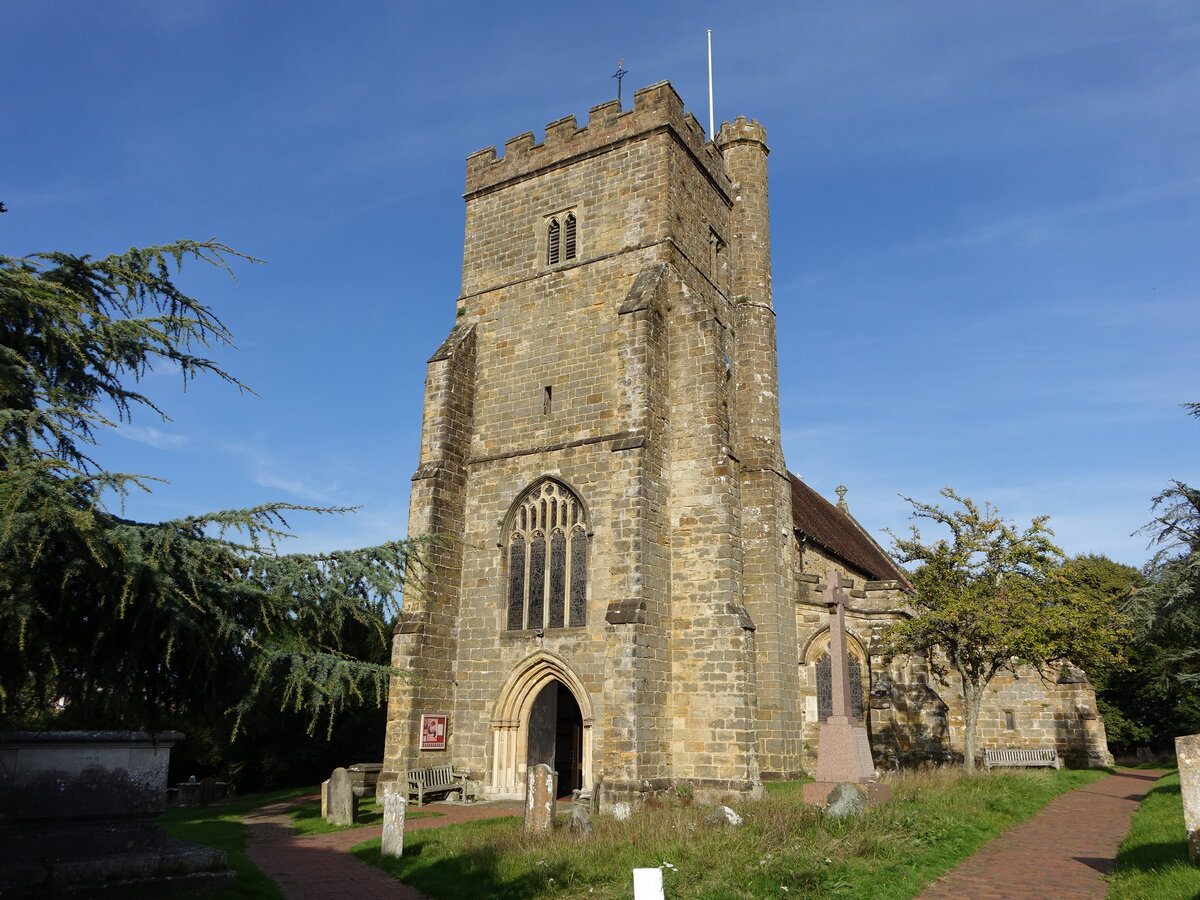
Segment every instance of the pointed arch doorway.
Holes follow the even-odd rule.
[[[582,758],[583,718],[578,705],[570,691],[563,683],[556,680],[544,686],[530,706],[526,766],[545,763],[558,773],[558,796],[565,796],[582,785]]]
[[[496,798],[523,798],[526,773],[530,764],[547,763],[559,773],[559,792],[561,797],[574,789],[592,783],[592,712],[590,699],[582,683],[561,658],[542,650],[517,666],[506,681],[497,700],[492,721],[493,753],[488,793]]]

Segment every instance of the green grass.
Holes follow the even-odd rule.
[[[226,851],[229,866],[238,874],[238,887],[233,890],[211,895],[218,900],[282,900],[283,896],[278,887],[250,862],[244,850],[249,829],[241,821],[242,816],[256,808],[291,797],[310,793],[315,789],[310,787],[248,796],[217,806],[204,808],[196,807],[180,807],[168,809],[157,821],[170,836]]]
[[[289,816],[293,819],[295,831],[298,835],[305,836],[346,830],[383,823],[383,810],[376,800],[372,798],[360,800],[358,806],[358,820],[354,825],[344,826],[333,825],[320,817],[320,801],[311,801],[300,805],[289,811]],[[413,810],[405,813],[408,820],[426,817],[442,816],[444,813],[427,810]]]
[[[1123,841],[1116,860],[1115,872],[1110,878],[1109,900],[1189,900],[1200,896],[1200,870],[1188,861],[1179,776],[1177,771],[1161,777],[1140,805],[1133,818],[1130,832]]]
[[[419,831],[406,836],[404,857],[381,860],[378,839],[356,846],[351,852],[438,900],[537,900],[541,898],[629,898],[632,868],[672,865],[663,872],[668,897],[702,900],[861,898],[865,900],[910,900],[927,884],[978,849],[985,842],[1040,809],[1052,797],[1107,774],[1106,770],[990,772],[966,779],[957,772],[936,771],[908,774],[893,781],[893,800],[858,820],[828,821],[820,811],[803,803],[796,786],[772,785],[764,800],[733,804],[746,820],[739,828],[714,829],[703,823],[711,805],[673,803],[658,809],[646,809],[626,823],[598,816],[592,839],[578,840],[563,827],[546,836],[525,837],[519,818],[505,818]]]

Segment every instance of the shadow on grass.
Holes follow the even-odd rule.
[[[1123,870],[1148,872],[1161,869],[1175,863],[1188,863],[1188,855],[1185,840],[1142,843],[1133,848],[1119,852],[1118,866]]]
[[[382,870],[394,878],[445,900],[488,900],[501,896],[508,900],[527,900],[544,895],[557,884],[567,884],[571,874],[566,864],[544,865],[517,875],[507,874],[503,863],[507,856],[500,847],[478,845],[449,855],[442,853],[434,830],[406,836],[403,857],[381,859],[380,840],[374,839],[352,848],[350,852],[359,859]],[[486,830],[512,828],[511,819],[507,817],[482,821],[454,827]]]
[[[1176,784],[1167,783],[1157,785],[1147,793],[1147,797],[1158,795],[1181,795],[1181,784]]]

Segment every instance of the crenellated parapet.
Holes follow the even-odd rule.
[[[665,129],[670,131],[706,171],[726,191],[730,183],[722,156],[712,141],[706,139],[703,127],[692,113],[685,111],[682,100],[667,80],[636,91],[632,109],[622,111],[619,101],[613,100],[591,108],[587,125],[578,128],[576,116],[570,115],[547,124],[544,142],[537,143],[532,130],[518,135],[506,141],[503,155],[498,157],[494,146],[489,146],[467,157],[465,196],[469,199],[474,195],[594,153],[606,147],[634,139],[645,134]]]

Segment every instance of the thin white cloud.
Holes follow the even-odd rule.
[[[217,446],[221,451],[237,461],[246,478],[260,486],[282,491],[304,502],[333,505],[336,501],[337,482],[318,482],[309,472],[300,477],[288,471],[287,466],[281,462],[275,454],[252,442],[223,442]]]
[[[192,440],[189,436],[177,433],[170,433],[154,427],[126,423],[116,430],[115,434],[130,440],[164,450],[179,449],[190,445]]]

